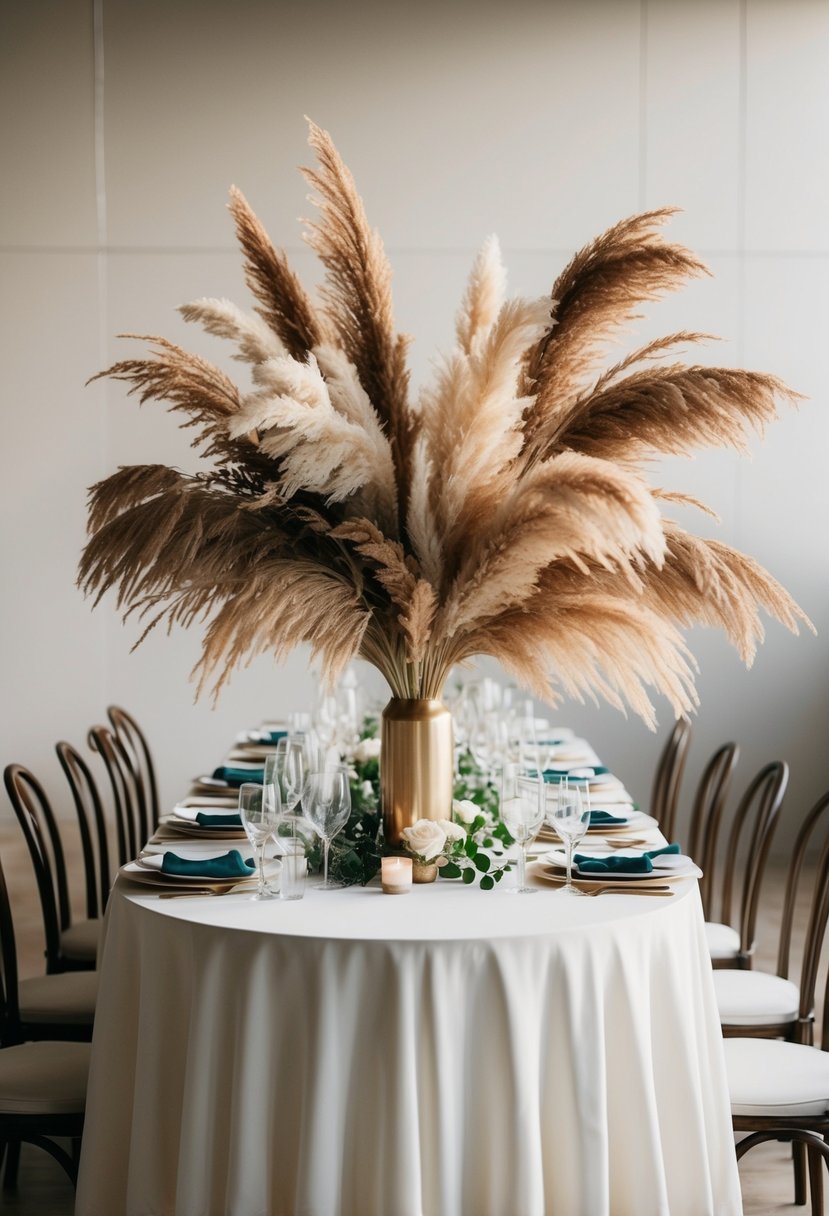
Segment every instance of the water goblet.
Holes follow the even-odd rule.
[[[326,890],[335,889],[338,884],[329,881],[328,874],[329,851],[332,840],[345,825],[350,815],[351,803],[347,767],[343,765],[309,773],[306,778],[302,796],[304,814],[323,842],[323,882],[316,884],[317,889]]]
[[[560,781],[554,797],[547,809],[547,820],[564,843],[566,852],[566,883],[559,893],[571,896],[584,896],[586,892],[573,886],[572,881],[572,867],[574,847],[585,836],[590,823],[589,793],[586,785],[571,783],[565,778]]]
[[[267,885],[264,872],[265,850],[268,841],[278,830],[281,811],[281,803],[278,786],[271,786],[270,792],[266,795],[265,787],[254,783],[243,783],[239,790],[239,812],[243,827],[250,842],[256,851],[258,864],[258,886],[256,892],[252,898],[256,900],[268,900],[275,897]]]
[[[508,763],[503,766],[501,777],[501,796],[500,809],[501,817],[514,840],[519,845],[517,886],[510,889],[513,894],[535,894],[537,889],[526,885],[526,847],[536,835],[544,819],[544,786],[542,773],[525,769],[519,765]]]

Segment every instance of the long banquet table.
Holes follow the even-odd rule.
[[[76,1211],[82,1216],[207,1216],[665,1216],[730,1216],[741,1209],[720,1034],[696,881],[683,880],[669,899],[614,894],[568,901],[547,890],[529,898],[441,882],[392,899],[375,886],[309,894],[301,902],[252,902],[248,894],[166,900],[120,878],[110,899]]]

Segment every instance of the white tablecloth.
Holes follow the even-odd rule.
[[[161,901],[119,881],[112,898],[104,953],[77,1206],[80,1216],[260,1216],[707,1216],[730,1216],[741,1208],[718,1021],[696,882],[681,882],[673,899],[604,896],[570,901],[547,890],[529,898],[441,883],[392,898],[373,888],[309,893],[301,903],[253,903],[246,895]]]

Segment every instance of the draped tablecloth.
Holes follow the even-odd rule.
[[[385,897],[377,887],[310,893],[301,902],[252,902],[245,894],[161,901],[119,880],[109,903],[76,1211],[83,1216],[479,1216],[730,1216],[741,1208],[719,1027],[696,881],[683,881],[669,900],[628,895],[567,900],[546,889],[532,898],[477,890],[442,881],[402,897]]]

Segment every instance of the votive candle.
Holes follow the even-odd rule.
[[[412,859],[398,856],[389,856],[381,859],[381,880],[383,892],[389,894],[401,894],[411,892],[412,884]]]

